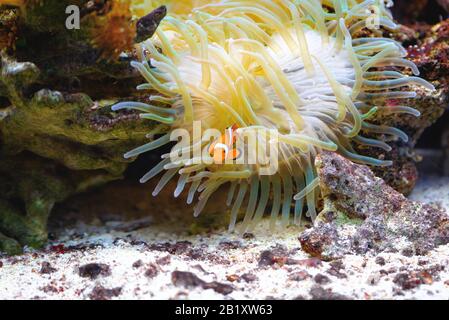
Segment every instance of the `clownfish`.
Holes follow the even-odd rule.
[[[225,133],[220,138],[216,140],[210,145],[209,150],[209,154],[214,160],[215,164],[222,164],[226,160],[235,160],[240,156],[241,152],[236,147],[235,149],[235,144],[237,140],[237,131],[238,127],[235,123],[234,125],[226,129]]]

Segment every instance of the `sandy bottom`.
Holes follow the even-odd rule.
[[[312,259],[301,250],[297,238],[300,230],[292,228],[272,236],[263,225],[251,235],[243,237],[228,234],[223,229],[192,236],[186,231],[170,233],[149,218],[121,221],[110,218],[101,220],[76,221],[68,228],[54,230],[56,239],[42,251],[28,251],[24,256],[0,258],[0,299],[368,299],[449,299],[449,245],[442,246],[425,256],[409,257],[394,253],[383,253],[377,256],[347,256],[342,260],[327,262]],[[421,180],[411,199],[427,202],[438,202],[449,210],[449,178],[428,177]]]
[[[415,201],[419,201],[427,203],[438,203],[449,212],[449,177],[428,176],[426,177],[422,177],[416,187],[412,194],[409,198]]]

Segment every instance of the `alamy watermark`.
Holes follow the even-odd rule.
[[[73,29],[79,30],[81,26],[80,25],[81,18],[80,9],[77,5],[70,5],[66,7],[65,13],[68,15],[66,19],[65,24],[66,28],[70,30],[75,30]]]
[[[65,13],[68,15],[66,19],[65,25],[67,29],[72,30],[77,29],[75,30],[80,30],[81,15],[79,6],[75,5],[70,5],[66,7]],[[382,10],[380,4],[371,4],[367,10],[371,13],[366,20],[366,27],[371,30],[380,30],[381,24]],[[386,7],[390,6],[390,2],[388,2]],[[383,1],[385,0],[378,0]]]
[[[378,4],[371,4],[367,9],[370,14],[369,15],[365,22],[366,27],[371,30],[378,30],[381,28],[382,16],[386,13],[382,11],[386,9],[384,8],[389,8],[393,6],[393,2],[390,0],[377,0]]]

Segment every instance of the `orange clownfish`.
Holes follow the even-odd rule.
[[[218,139],[211,144],[209,148],[209,155],[213,158],[215,163],[220,164],[224,163],[225,160],[235,160],[240,156],[241,152],[236,148],[235,149],[235,144],[237,140],[237,131],[238,127],[235,123],[232,127],[227,128],[225,133]]]

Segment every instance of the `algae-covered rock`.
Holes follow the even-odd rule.
[[[112,113],[110,106],[123,99],[144,100],[148,93],[143,95],[134,89],[140,79],[128,64],[133,52],[136,21],[129,10],[128,1],[77,1],[43,0],[39,1],[6,1],[6,4],[21,6],[0,6],[0,181],[0,251],[19,253],[22,246],[40,247],[47,239],[47,219],[55,203],[63,201],[70,196],[114,180],[121,179],[129,163],[122,155],[126,151],[146,142],[146,135],[155,129],[151,122],[141,122],[139,116],[133,112]],[[66,6],[74,4],[81,8],[81,29],[66,29]],[[163,16],[158,13],[146,19],[154,19],[153,25],[157,25]],[[107,27],[109,34],[102,33]],[[127,54],[119,54],[128,50]]]
[[[417,164],[423,159],[415,150],[415,146],[425,130],[430,127],[441,118],[449,103],[449,94],[447,78],[448,70],[448,21],[441,21],[447,14],[442,6],[443,2],[420,0],[396,0],[392,9],[393,15],[401,25],[397,31],[388,31],[385,35],[402,43],[407,50],[407,58],[416,64],[420,72],[420,76],[433,84],[437,90],[433,92],[419,88],[414,88],[417,95],[415,99],[382,101],[384,105],[395,106],[403,105],[413,107],[421,113],[419,117],[407,114],[390,114],[387,109],[379,111],[371,120],[377,124],[382,124],[399,128],[407,133],[410,138],[407,143],[400,141],[387,141],[394,149],[389,153],[369,148],[364,148],[363,152],[372,156],[393,160],[393,165],[388,168],[371,168],[377,176],[381,177],[392,187],[404,194],[409,194],[413,189],[418,178]]]
[[[446,100],[449,84],[449,79],[447,75],[449,74],[449,18],[437,24],[430,28],[427,36],[423,39],[420,47],[413,47],[409,48],[410,52],[410,58],[422,68],[428,77],[437,81],[444,95],[442,98],[444,103],[441,103],[440,112],[434,112],[434,118],[440,113],[446,112],[441,124],[443,133],[441,137],[434,137],[441,141],[441,146],[443,150],[443,163],[438,162],[438,166],[442,165],[443,170],[440,171],[445,175],[449,175],[449,124],[447,121],[447,116],[449,112],[449,101]],[[429,108],[434,109],[431,103]]]
[[[0,177],[3,182],[1,188],[6,190],[2,193],[0,216],[0,231],[15,238],[23,245],[41,246],[46,241],[46,221],[55,202],[62,201],[70,195],[86,190],[89,186],[96,186],[121,177],[128,164],[121,156],[125,151],[140,144],[145,140],[145,136],[152,128],[151,123],[142,123],[136,114],[126,113],[119,115],[112,114],[108,106],[111,102],[94,101],[87,95],[81,93],[69,94],[43,88],[27,98],[24,92],[39,75],[39,69],[32,63],[21,63],[2,57],[1,81],[11,105],[2,111],[2,119],[0,125],[1,148]],[[24,205],[12,205],[18,200]],[[37,203],[40,210],[33,211]]]
[[[335,259],[347,254],[359,254],[387,252],[400,252],[406,255],[423,255],[437,246],[449,243],[449,216],[444,209],[431,205],[410,201],[385,183],[382,179],[376,177],[367,166],[357,165],[334,153],[324,152],[317,157],[316,165],[320,180],[320,186],[324,202],[324,208],[317,218],[315,226],[301,234],[300,239],[303,250],[314,256],[327,260]]]
[[[418,171],[416,165],[421,159],[416,153],[415,146],[425,130],[430,127],[448,110],[449,102],[448,64],[449,50],[449,19],[433,26],[414,25],[409,27],[403,26],[391,36],[404,43],[408,54],[407,58],[415,63],[420,72],[420,76],[433,84],[437,90],[433,91],[416,87],[408,90],[416,92],[416,98],[410,99],[379,101],[379,105],[396,106],[409,106],[420,112],[419,117],[409,114],[394,114],[389,111],[388,107],[377,112],[371,120],[374,124],[396,127],[406,132],[410,140],[406,142],[386,137],[382,138],[394,149],[388,152],[371,148],[359,147],[360,152],[378,158],[393,160],[393,165],[388,168],[371,168],[377,176],[381,177],[391,186],[403,194],[409,194],[413,189],[418,178]]]

